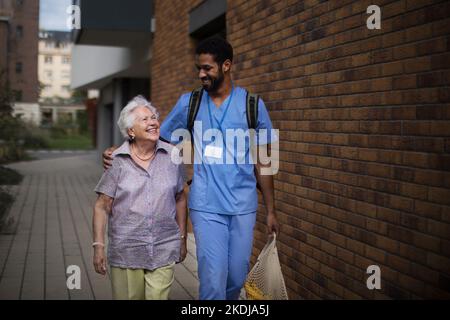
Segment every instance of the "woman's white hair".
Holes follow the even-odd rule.
[[[128,129],[132,127],[134,123],[135,119],[135,115],[133,111],[138,107],[143,106],[147,108],[159,119],[159,114],[156,108],[147,100],[142,95],[138,95],[128,102],[128,103],[122,110],[119,117],[117,123],[122,134],[125,139],[129,137],[128,133]]]

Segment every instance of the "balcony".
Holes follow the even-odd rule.
[[[149,62],[151,58],[153,2],[149,0],[75,0],[74,4],[80,7],[81,14],[80,29],[73,30],[72,34],[75,44],[72,53],[72,75],[71,84],[72,88],[83,89],[91,88],[100,89],[116,78],[149,78],[150,66]]]
[[[149,0],[74,0],[73,3],[79,6],[81,15],[80,24],[80,29],[74,30],[73,35],[75,44],[86,45],[97,45],[123,47],[132,47],[144,43],[148,43],[151,38],[153,10],[153,1]]]

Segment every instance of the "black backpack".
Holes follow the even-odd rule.
[[[191,144],[195,143],[194,142],[193,137],[193,133],[194,123],[199,110],[203,93],[203,89],[204,88],[200,87],[193,90],[191,94],[189,102],[188,111],[187,127],[191,135]],[[258,111],[259,95],[251,93],[247,91],[246,98],[246,115],[248,127],[250,129],[256,129],[258,116]],[[192,180],[188,180],[188,185],[192,184]],[[260,191],[260,185],[257,182],[257,187]]]
[[[191,141],[193,141],[193,130],[195,119],[197,115],[201,101],[203,93],[203,89],[200,87],[193,90],[190,97],[188,111],[187,127],[191,134]],[[259,95],[250,93],[247,90],[246,101],[246,113],[248,128],[251,129],[256,129],[257,122],[258,116],[258,111]]]

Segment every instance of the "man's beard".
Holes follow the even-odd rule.
[[[220,87],[224,80],[224,73],[221,71],[219,71],[219,74],[217,78],[213,78],[208,76],[206,76],[206,79],[210,81],[210,85],[202,85],[204,90],[205,90],[208,92],[213,92],[217,91],[219,87]]]

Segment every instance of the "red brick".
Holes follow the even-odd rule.
[[[450,258],[446,257],[430,252],[427,253],[427,258],[426,262],[428,266],[432,267],[432,268],[443,272],[449,275],[450,271]]]
[[[370,246],[366,246],[365,249],[365,254],[367,257],[368,258],[374,262],[374,264],[379,263],[386,263],[386,255],[385,251],[381,250],[378,249]]]
[[[414,73],[414,75],[409,75],[394,77],[393,80],[393,89],[404,89],[415,88],[417,85],[417,77]]]

